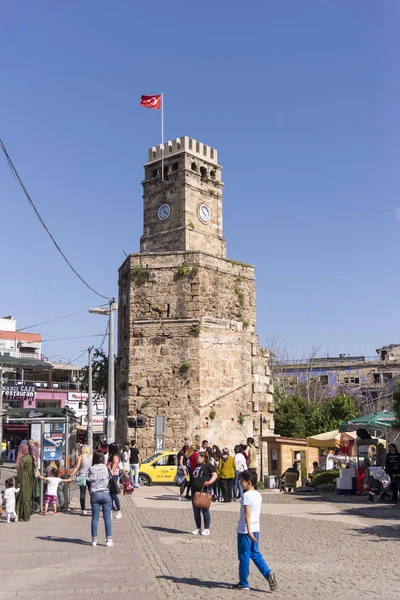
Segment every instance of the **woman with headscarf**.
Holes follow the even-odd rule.
[[[29,452],[29,446],[26,444],[21,444],[18,450],[18,454],[16,463],[17,473],[17,485],[20,489],[17,506],[18,521],[30,521],[32,502],[32,496],[34,473],[34,462],[32,457]]]
[[[392,499],[395,504],[398,500],[398,491],[399,483],[398,478],[400,475],[400,454],[397,449],[397,447],[394,443],[390,443],[388,447],[388,452],[386,458],[386,464],[385,469],[387,473],[391,478],[392,492]]]

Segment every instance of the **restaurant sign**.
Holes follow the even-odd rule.
[[[27,400],[36,398],[36,386],[27,386],[22,384],[14,385],[8,385],[4,384],[3,387],[3,398],[11,400],[16,399],[25,399]]]

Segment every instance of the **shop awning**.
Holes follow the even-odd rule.
[[[363,428],[370,429],[378,429],[385,430],[390,429],[396,424],[397,420],[395,413],[390,411],[385,410],[383,411],[363,416],[355,419],[344,421],[339,425],[339,431],[343,432],[352,431]]]
[[[338,448],[342,446],[341,441],[344,439],[352,440],[354,441],[356,437],[356,432],[354,431],[352,432],[342,433],[338,430],[332,431],[308,437],[307,442],[308,446],[314,447],[325,448]]]

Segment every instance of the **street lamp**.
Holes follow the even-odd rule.
[[[106,438],[108,443],[115,442],[115,386],[114,382],[115,378],[114,367],[114,312],[119,308],[113,297],[109,302],[109,306],[90,309],[88,313],[104,315],[109,317],[109,330],[108,334],[109,338],[108,351],[108,386],[107,395],[108,399],[107,404],[107,421]]]

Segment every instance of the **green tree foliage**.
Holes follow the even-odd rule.
[[[354,400],[341,392],[335,397],[329,398],[325,403],[317,405],[298,395],[293,395],[277,390],[274,395],[275,403],[275,432],[280,435],[286,437],[297,437],[302,438],[337,429],[340,423],[344,420],[357,417],[358,411]]]
[[[397,381],[397,389],[393,394],[393,409],[396,415],[397,419],[395,426],[396,429],[400,429],[400,378],[398,378]]]
[[[92,364],[92,382],[93,392],[98,393],[106,393],[108,385],[108,357],[103,350],[95,349],[93,353]],[[85,366],[82,371],[83,375],[82,382],[84,389],[88,389],[88,366]]]

